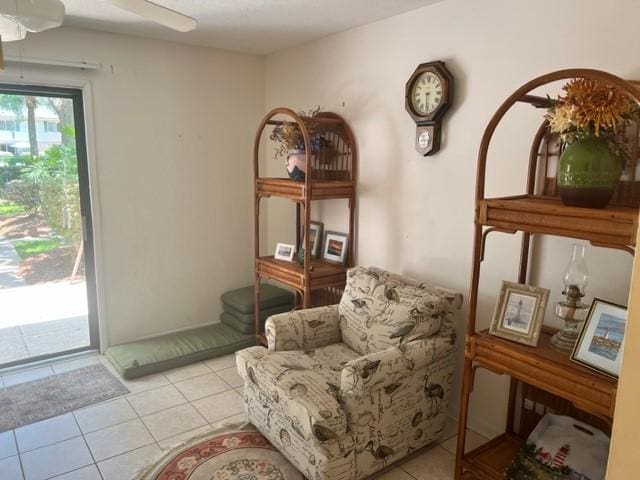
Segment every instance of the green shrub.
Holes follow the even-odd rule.
[[[15,180],[19,178],[22,172],[23,167],[11,165],[7,165],[5,166],[0,166],[0,191],[1,193],[5,186],[9,181]]]
[[[19,179],[8,182],[4,187],[2,194],[4,198],[25,208],[29,213],[33,214],[37,213],[40,203],[40,186],[36,184],[30,183]]]
[[[42,155],[28,159],[26,165],[23,169],[22,178],[33,183],[38,183],[50,180],[54,180],[76,182],[78,177],[76,151],[74,146],[62,145],[55,145],[49,147]]]
[[[0,217],[6,217],[18,215],[24,213],[24,209],[23,207],[12,202],[0,199]]]
[[[64,239],[77,245],[81,240],[81,222],[78,183],[62,183],[52,180],[47,180],[41,184],[40,188],[41,206],[41,210],[45,217],[49,226],[59,235],[63,237]]]
[[[22,169],[21,179],[38,187],[40,209],[49,225],[55,232],[66,240],[76,244],[80,243],[82,234],[76,150],[74,145],[56,145],[48,148],[43,155],[29,159],[26,167]]]

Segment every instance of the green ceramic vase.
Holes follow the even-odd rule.
[[[562,202],[566,205],[593,208],[603,208],[607,206],[613,194],[621,174],[621,158],[610,147],[605,138],[589,135],[577,139],[566,147],[560,158],[557,177],[557,185]]]

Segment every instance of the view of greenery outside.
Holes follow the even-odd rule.
[[[0,199],[0,217],[12,216],[16,215],[23,214],[25,211],[24,207],[6,200]]]
[[[56,238],[52,238],[48,239],[20,240],[13,242],[14,247],[22,259],[24,258],[35,255],[55,249],[60,245],[60,240]]]
[[[13,113],[14,124],[22,125],[16,129],[24,134],[26,124],[28,143],[28,151],[2,151],[0,158],[0,235],[9,238],[18,254],[28,265],[30,271],[38,268],[38,262],[33,261],[37,256],[43,267],[56,270],[53,274],[38,272],[33,276],[36,281],[56,280],[71,276],[75,258],[80,247],[82,238],[78,176],[72,103],[70,99],[0,94],[0,110]],[[38,111],[57,116],[56,143],[43,143],[38,137],[44,130],[36,126]]]

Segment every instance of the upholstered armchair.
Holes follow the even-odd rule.
[[[444,289],[433,287],[374,268],[357,267],[348,271],[346,287],[339,305],[315,308],[271,316],[266,323],[267,348],[252,347],[237,353],[237,366],[244,380],[246,412],[250,421],[310,480],[358,480],[368,476],[438,438],[444,427],[452,383],[456,340],[453,313],[461,306],[462,296]]]

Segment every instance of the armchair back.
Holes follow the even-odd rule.
[[[438,332],[443,324],[461,304],[462,300],[460,295],[445,289],[430,286],[409,278],[393,274],[377,268],[354,267],[348,271],[346,285],[339,307],[340,328],[343,342],[357,352],[363,355],[399,346],[413,340],[430,337]]]

